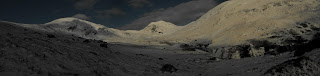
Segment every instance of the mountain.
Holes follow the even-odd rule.
[[[62,18],[43,24],[25,24],[13,23],[16,24],[21,25],[21,26],[33,29],[35,29],[50,32],[65,34],[72,35],[85,38],[92,39],[102,40],[106,38],[111,37],[118,36],[114,34],[114,31],[118,31],[116,29],[108,28],[102,25],[97,24],[87,21],[75,18]]]
[[[120,43],[140,45],[145,45],[166,46],[182,48],[189,50],[202,50],[207,52],[211,52],[215,56],[223,58],[240,58],[254,56],[261,56],[261,55],[274,53],[278,54],[286,51],[281,51],[284,47],[301,46],[301,47],[317,39],[320,27],[319,22],[320,17],[319,15],[320,11],[319,2],[318,0],[269,0],[265,1],[257,0],[230,0],[221,4],[209,11],[197,20],[190,23],[184,26],[177,26],[169,22],[161,21],[150,23],[148,26],[141,30],[120,30],[106,27],[102,25],[92,23],[84,20],[73,18],[64,18],[55,20],[45,24],[34,24],[30,25],[26,24],[19,24],[25,27],[72,35],[89,39],[102,40],[111,43]],[[228,56],[222,56],[223,52],[228,54]],[[239,51],[239,49],[249,49],[250,50]],[[294,51],[291,49],[284,49],[288,51]],[[224,48],[228,46],[228,50]],[[218,51],[221,53],[215,53]]]
[[[161,75],[165,76],[170,75],[181,76],[192,75],[196,75],[205,69],[199,70],[202,67],[190,65],[193,61],[188,62],[184,62],[185,58],[182,60],[178,60],[182,54],[176,53],[172,51],[163,51],[163,49],[158,49],[153,47],[149,47],[132,45],[126,45],[112,44],[98,40],[87,39],[79,37],[54,32],[39,30],[32,29],[24,27],[21,27],[22,25],[6,22],[0,22],[0,61],[0,75],[3,76],[72,76],[129,76],[157,76]],[[206,58],[203,56],[183,55],[189,58]],[[188,65],[189,70],[184,66],[177,65],[177,64]],[[175,68],[184,69],[179,71]],[[171,73],[175,72],[176,74]]]
[[[272,42],[278,43],[285,42],[282,40],[287,40],[296,36],[301,36],[303,39],[310,40],[314,33],[319,31],[319,9],[320,9],[318,0],[230,0],[221,4],[214,8],[197,20],[187,25],[179,31],[175,32],[170,35],[159,38],[160,39],[169,41],[174,42],[181,42],[186,43],[191,42],[198,39],[203,39],[212,40],[212,44],[216,46],[233,45],[237,45],[246,43],[250,40],[255,39],[261,40],[262,39],[266,39]]]
[[[101,40],[109,42],[122,43],[126,43],[144,45],[150,45],[148,44],[155,45],[155,44],[159,45],[159,43],[154,41],[155,40],[149,40],[153,38],[173,33],[174,32],[178,29],[182,29],[182,26],[177,26],[171,23],[163,21],[153,22],[148,25],[149,26],[142,30],[120,30],[106,27],[106,26],[98,24],[93,23],[85,20],[74,18],[60,18],[44,24],[27,24],[13,23],[21,26],[33,29],[57,33],[66,34],[75,36],[90,39]],[[156,42],[154,43],[149,43],[151,42]],[[12,23],[14,22],[9,22]]]
[[[171,23],[163,21],[153,22],[143,29],[141,30],[121,30],[110,28],[83,20],[74,18],[64,18],[55,20],[46,24],[30,25],[25,24],[24,27],[39,29],[47,31],[64,33],[74,35],[80,37],[118,43],[126,43],[142,45],[154,45],[195,44],[205,42],[215,47],[226,46],[233,46],[247,44],[245,45],[253,44],[252,41],[257,40],[262,40],[279,45],[286,45],[304,43],[313,39],[313,36],[320,30],[319,21],[319,1],[315,0],[270,0],[266,1],[252,0],[230,0],[221,4],[209,11],[197,20],[190,23],[184,26],[177,26]],[[291,41],[295,41],[300,43],[295,43]]]
[[[40,30],[54,33],[58,33],[76,36],[79,37],[90,39],[101,40],[111,42],[125,42],[129,40],[135,39],[135,38],[138,35],[134,35],[138,31],[129,31],[131,30],[124,31],[116,29],[106,27],[103,25],[97,24],[84,20],[76,18],[60,18],[44,24],[27,24],[13,23],[15,24],[32,29]],[[136,36],[134,37],[130,37],[132,36]]]
[[[318,44],[317,44],[319,36],[320,28],[319,21],[320,17],[319,12],[320,14],[320,1],[318,0],[231,0],[223,3],[214,8],[197,20],[185,26],[181,29],[169,35],[161,36],[156,39],[160,41],[165,41],[170,44],[181,43],[185,43],[179,47],[189,50],[194,50],[198,49],[210,52],[212,56],[225,59],[235,59],[247,57],[254,57],[266,55],[275,55],[280,54],[286,52],[296,52],[296,55],[303,54],[307,52],[311,51],[311,49],[319,48]]]
[[[280,55],[268,55],[261,57],[253,57],[241,59],[222,60],[216,57],[207,56],[208,53],[206,53],[195,51],[188,51],[175,48],[175,49],[168,48],[164,49],[160,49],[152,46],[142,46],[126,44],[125,45],[108,43],[98,40],[87,39],[83,38],[59,33],[27,28],[17,24],[8,22],[0,22],[0,61],[0,75],[9,76],[35,76],[39,75],[44,76],[129,76],[195,76],[199,75],[201,76],[240,75],[247,76],[253,75],[257,76],[264,75],[268,76],[281,75],[287,75],[289,76],[296,75],[300,76],[305,75],[319,75],[319,49],[314,49],[304,55],[296,57],[291,53],[283,53]],[[308,46],[313,46],[309,44]]]
[[[169,22],[162,21],[152,22],[148,26],[141,30],[120,30],[107,27],[87,21],[75,18],[61,18],[45,24],[24,24],[2,21],[0,21],[0,61],[0,75],[4,74],[31,75],[47,75],[60,76],[75,75],[73,76],[83,75],[110,76],[108,75],[125,76],[129,75],[142,76],[184,76],[188,75],[195,76],[227,76],[231,75],[252,76],[258,76],[262,75],[269,76],[281,75],[286,76],[317,76],[320,72],[319,68],[320,56],[319,48],[320,38],[320,0],[229,0],[214,8],[197,20],[190,23],[184,26],[177,26]]]
[[[153,22],[151,23],[143,29],[139,31],[152,35],[160,36],[170,34],[177,31],[178,30],[184,27],[182,26],[178,26],[169,22],[161,21],[156,21],[158,22]]]

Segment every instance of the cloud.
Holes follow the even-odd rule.
[[[127,13],[122,10],[117,8],[113,8],[109,10],[97,11],[95,12],[98,13],[98,17],[97,15],[96,17],[101,19],[110,18],[114,16],[126,15],[125,14]]]
[[[133,21],[132,23],[124,25],[123,27],[120,27],[120,29],[130,29],[137,30],[142,29],[148,25],[151,22],[162,20],[166,21],[171,22],[177,25],[183,25],[188,23],[197,19],[211,9],[217,5],[217,1],[215,0],[194,0],[184,3],[182,3],[174,7],[170,7],[165,9],[164,8],[156,10],[155,10],[152,12],[144,14],[144,16]]]
[[[140,8],[145,6],[146,5],[152,6],[152,3],[148,0],[130,0],[128,1],[129,5],[129,6],[133,6],[135,8]]]
[[[82,19],[85,20],[90,20],[92,18],[88,16],[87,16],[84,14],[77,14],[71,17]]]
[[[99,0],[76,0],[74,4],[74,6],[75,8],[80,10],[87,9],[92,9],[93,7]]]

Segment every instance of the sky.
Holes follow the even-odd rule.
[[[141,29],[148,25],[151,22],[162,20],[173,23],[177,25],[184,25],[188,23],[197,19],[211,9],[225,0],[1,0],[0,7],[0,20],[20,23],[31,24],[41,24],[49,22],[56,19],[68,17],[72,17],[82,19],[109,27],[113,28],[126,29]]]

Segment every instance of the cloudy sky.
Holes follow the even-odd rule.
[[[0,20],[7,21],[22,23],[33,24],[39,24],[46,23],[59,18],[69,17],[73,17],[82,19],[90,21],[98,24],[102,24],[108,27],[127,29],[141,29],[151,22],[161,20],[167,21],[179,25],[183,25],[195,20],[203,14],[225,0],[1,0],[0,7]]]

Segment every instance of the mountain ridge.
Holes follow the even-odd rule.
[[[211,41],[213,46],[219,46],[236,45],[248,43],[249,40],[258,39],[265,39],[278,36],[282,36],[281,37],[269,39],[270,41],[275,43],[282,42],[281,39],[287,39],[292,37],[295,35],[287,35],[289,34],[296,33],[307,39],[313,36],[307,33],[313,33],[317,31],[320,27],[317,21],[312,19],[319,19],[319,1],[315,0],[270,0],[266,1],[250,0],[245,1],[243,0],[233,0],[224,2],[206,13],[197,20],[188,24],[184,26],[177,26],[169,22],[162,21],[152,22],[148,26],[141,30],[121,30],[110,28],[84,20],[73,18],[63,18],[52,21],[45,24],[34,25],[28,25],[32,28],[54,31],[71,33],[73,35],[92,39],[103,40],[109,42],[114,42],[129,43],[143,45],[163,45],[162,42],[177,44],[184,43],[191,43],[195,41],[200,40]],[[71,27],[72,26],[80,25],[84,27],[77,29],[81,31],[74,32],[69,30],[76,27]],[[307,24],[308,27],[300,26]],[[69,25],[70,27],[64,27]]]

